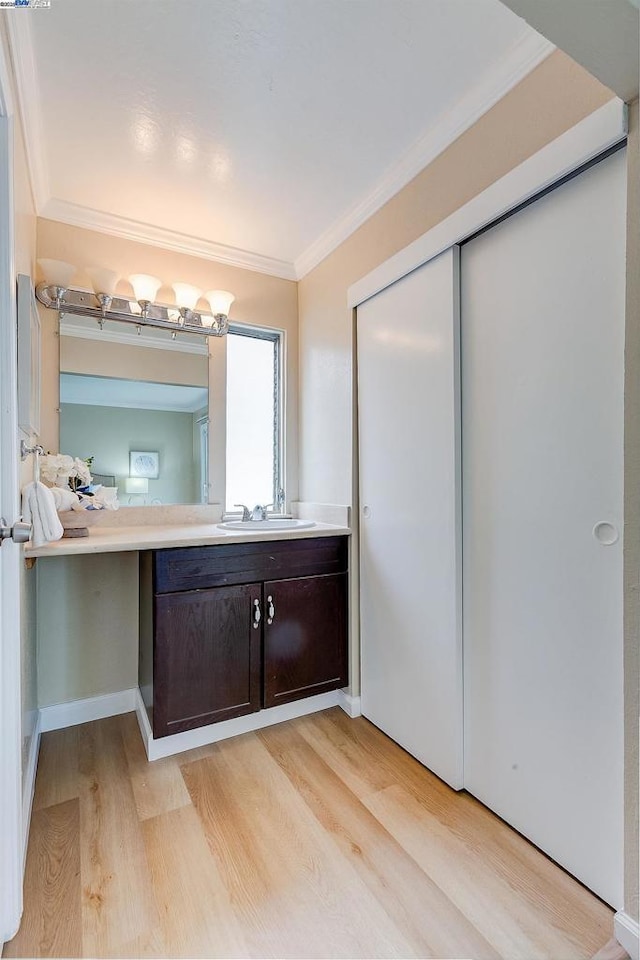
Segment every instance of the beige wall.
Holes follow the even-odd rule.
[[[79,266],[80,272],[74,282],[90,288],[89,278],[81,270],[96,264],[114,270],[122,278],[117,291],[128,296],[133,293],[126,277],[133,273],[147,273],[162,279],[164,284],[157,296],[158,302],[173,303],[174,299],[170,284],[176,280],[190,283],[203,290],[218,288],[231,290],[237,296],[230,313],[233,321],[285,330],[287,389],[285,427],[287,497],[297,500],[298,382],[298,342],[297,285],[293,282],[132,241],[121,239],[39,218],[37,238],[37,256],[64,260]],[[55,311],[41,308],[43,377],[42,382],[42,439],[47,449],[57,450],[59,441],[58,422],[59,392],[59,339],[57,335],[57,317]],[[211,440],[212,454],[224,444],[224,425],[216,415],[221,406],[215,402],[224,386],[224,340],[212,340],[209,373],[211,384]],[[221,500],[223,478],[214,472],[212,478],[212,501]]]
[[[71,336],[60,336],[60,371],[105,377],[112,377],[161,383],[208,386],[208,356],[161,349],[84,339]]]

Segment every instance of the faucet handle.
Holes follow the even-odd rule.
[[[238,507],[242,508],[242,521],[245,522],[251,520],[252,514],[248,507],[245,504],[239,503],[234,505],[234,507]]]
[[[264,505],[256,504],[251,513],[251,519],[258,521],[263,521],[267,519],[267,509],[273,505],[272,503]]]

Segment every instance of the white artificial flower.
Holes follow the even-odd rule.
[[[40,463],[40,475],[42,482],[48,485],[54,486],[57,479],[58,471],[57,465],[51,462],[54,457],[46,456],[42,456]]]
[[[59,481],[69,477],[68,469],[73,465],[73,458],[58,454],[48,454],[40,458],[40,473],[43,481],[53,486],[63,485]]]
[[[93,481],[88,467],[85,461],[76,457],[73,466],[73,471],[71,475],[77,477],[80,482],[80,486],[88,486]]]
[[[42,482],[52,487],[66,488],[70,486],[69,482],[71,478],[76,478],[81,486],[89,485],[92,479],[86,462],[78,458],[74,458],[69,455],[59,454],[49,454],[40,457],[40,475]]]

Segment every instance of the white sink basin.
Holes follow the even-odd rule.
[[[274,530],[300,530],[314,527],[316,525],[315,521],[305,521],[297,519],[265,519],[267,520],[227,521],[217,525],[223,529],[241,531],[264,531],[266,532]]]

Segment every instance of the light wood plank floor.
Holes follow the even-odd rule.
[[[456,794],[365,720],[351,720],[337,708],[148,765],[133,713],[43,735],[26,872],[25,913],[20,931],[3,952],[6,957],[451,957],[566,960],[590,957],[612,937],[612,911],[468,794]]]

